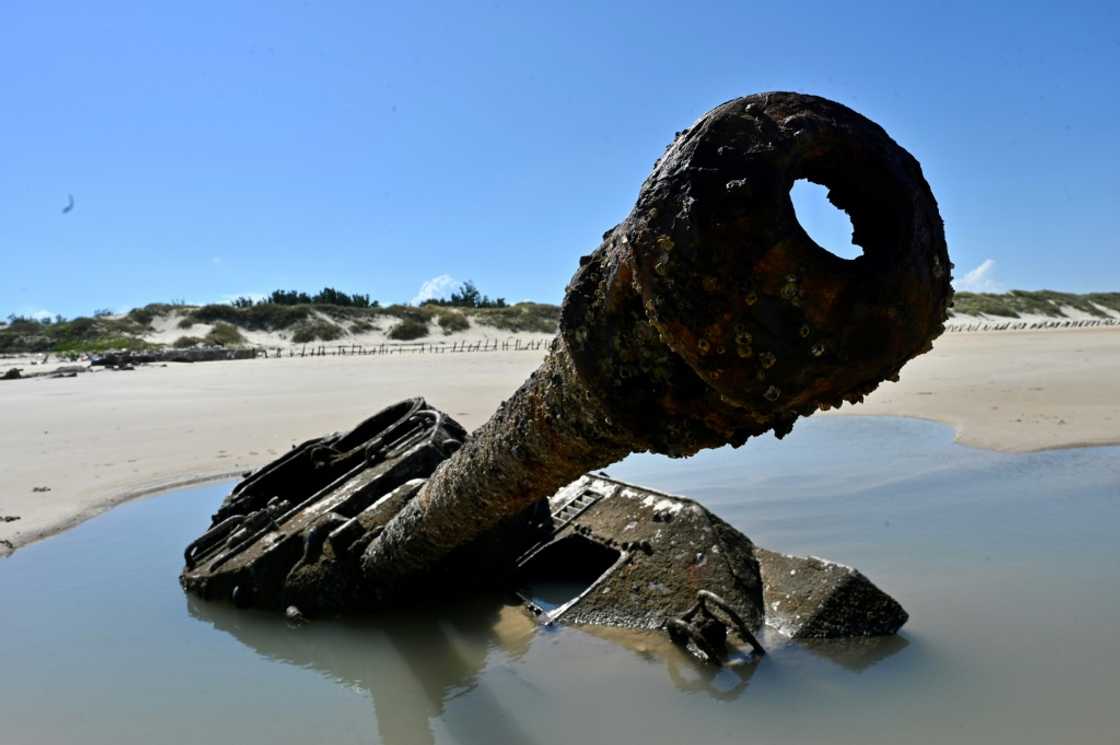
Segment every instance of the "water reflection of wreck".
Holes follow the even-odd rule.
[[[188,595],[187,605],[190,616],[230,635],[267,659],[314,671],[343,686],[371,697],[380,741],[397,745],[427,745],[436,741],[431,722],[439,718],[452,727],[444,715],[450,702],[470,693],[472,717],[486,721],[497,742],[532,742],[502,702],[480,680],[496,664],[511,675],[519,674],[501,658],[517,666],[528,651],[539,626],[505,595],[483,593],[434,607],[392,611],[371,616],[351,616],[295,628],[276,614],[241,610],[224,603],[210,602]],[[579,631],[610,642],[613,647],[665,668],[668,680],[679,690],[730,702],[743,696],[764,659],[741,656],[722,668],[703,664],[656,632],[583,625]],[[857,673],[902,650],[908,643],[902,636],[842,640],[812,640],[797,647]],[[780,655],[780,635],[768,630],[763,638]]]
[[[477,687],[478,676],[495,648],[516,660],[527,650],[533,630],[532,621],[491,593],[429,611],[398,610],[378,615],[376,619],[349,618],[296,629],[277,616],[243,611],[225,604],[189,597],[188,610],[193,617],[226,632],[267,658],[320,672],[337,683],[369,695],[374,706],[378,732],[382,742],[403,745],[426,745],[436,742],[430,722],[443,714],[446,705],[460,695],[473,690],[472,707],[489,722],[499,742],[529,742],[500,704]]]
[[[470,693],[472,717],[486,722],[493,741],[513,743],[534,741],[478,679],[497,652],[516,662],[527,652],[537,627],[520,609],[491,594],[434,609],[395,611],[369,619],[345,619],[294,629],[279,617],[241,611],[226,604],[208,602],[192,597],[187,602],[191,616],[227,633],[266,658],[318,672],[341,685],[370,696],[381,741],[395,745],[429,745],[437,741],[430,722],[443,718],[447,705],[459,697]],[[744,694],[758,660],[745,660],[722,670],[697,663],[696,659],[646,632],[615,631],[603,635],[618,646],[653,662],[665,662],[671,682],[682,691],[707,694],[723,700],[732,700]]]

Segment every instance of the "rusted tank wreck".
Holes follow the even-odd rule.
[[[702,656],[713,657],[731,627],[745,642],[764,621],[797,638],[894,633],[906,619],[905,611],[855,570],[816,559],[789,557],[763,550],[694,502],[587,475],[637,450],[684,456],[772,431],[781,438],[800,416],[861,399],[885,379],[895,379],[905,361],[928,350],[942,328],[951,294],[948,256],[936,203],[916,161],[875,124],[838,103],[788,92],[737,98],[714,109],[677,137],[654,167],[627,219],[606,233],[599,249],[582,259],[563,302],[560,333],[540,368],[473,435],[419,401],[399,404],[348,433],[308,443],[239,484],[207,533],[188,549],[182,584],[189,590],[242,603],[315,610],[382,607],[411,600],[421,588],[501,581],[520,588],[554,582],[558,566],[587,582],[582,591],[549,607],[531,606],[549,621],[666,628]],[[800,177],[825,185],[831,202],[849,214],[863,256],[846,261],[817,246],[798,224],[788,192]]]
[[[507,586],[540,621],[655,629],[696,636],[705,656],[718,657],[695,621],[713,613],[761,653],[753,634],[763,623],[791,638],[827,638],[893,634],[908,618],[901,606],[855,570],[816,558],[788,556],[763,549],[696,502],[588,473],[452,555],[410,599],[421,600],[435,589]],[[213,527],[186,548],[182,586],[202,597],[304,614],[373,608],[360,563],[367,546],[422,488],[430,474],[461,446],[465,433],[455,421],[418,398],[390,406],[348,432],[307,441],[239,483],[213,517]]]

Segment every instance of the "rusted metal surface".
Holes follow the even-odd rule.
[[[671,630],[673,618],[696,623],[703,607],[711,606],[723,612],[740,638],[758,654],[763,650],[751,633],[766,625],[786,639],[845,638],[892,635],[900,629],[910,617],[901,605],[857,570],[817,557],[788,556],[755,545],[751,539],[693,500],[589,473],[551,496],[553,523],[539,544],[519,559],[513,581],[527,605],[540,622]],[[580,554],[571,550],[550,558],[549,551],[578,539],[613,551],[618,557],[569,599],[548,609],[534,602],[534,578],[557,574],[550,565],[563,560],[575,565]],[[564,505],[575,505],[579,515],[568,521]]]
[[[636,205],[624,222],[607,232],[599,249],[582,259],[564,300],[560,334],[543,364],[449,462],[443,465],[364,553],[363,570],[380,603],[391,603],[451,551],[583,474],[638,450],[684,456],[772,431],[781,438],[800,416],[861,399],[884,379],[895,379],[905,361],[928,350],[942,330],[951,293],[950,265],[938,208],[917,161],[874,123],[834,101],[792,93],[768,93],[722,103],[676,137],[641,188]],[[841,259],[815,244],[798,223],[788,193],[800,177],[828,186],[830,201],[850,215],[862,257]]]
[[[240,605],[281,608],[296,600],[312,610],[361,606],[358,559],[378,527],[395,515],[424,479],[458,447],[467,434],[457,422],[417,397],[386,408],[349,431],[310,440],[239,482],[212,518],[211,528],[187,547],[180,581],[185,588],[206,598],[231,600]]]
[[[665,623],[665,629],[675,643],[709,663],[721,666],[727,654],[727,640],[729,630],[737,633],[741,640],[750,646],[755,656],[765,656],[765,650],[746,624],[730,604],[725,600],[709,590],[699,590],[697,594],[697,600],[689,609],[679,616],[668,619]]]
[[[548,550],[577,538],[616,551],[618,559],[575,598],[541,615],[541,621],[657,629],[670,618],[686,611],[700,589],[716,589],[753,628],[762,624],[764,613],[760,567],[750,540],[693,500],[657,492],[597,475],[586,475],[549,497],[553,506],[584,495],[591,495],[590,504],[572,521],[555,521],[548,536],[536,550],[518,561],[517,577],[523,581],[540,571],[533,565],[548,561]]]
[[[896,600],[882,591],[858,570],[820,557],[791,556],[756,547],[754,554],[760,566],[763,583],[763,600],[766,611],[766,623],[786,637],[800,640],[884,636],[894,634],[908,620],[909,615]]]

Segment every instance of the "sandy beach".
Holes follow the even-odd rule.
[[[1048,449],[1115,444],[1120,442],[1120,328],[946,334],[937,340],[933,351],[911,361],[903,370],[898,383],[884,382],[862,405],[842,407],[838,414],[904,416],[938,421],[954,426],[958,443],[1005,452],[1026,452]]]
[[[420,394],[470,428],[478,427],[539,363],[545,352],[523,352],[273,359],[141,367],[127,372],[99,371],[68,378],[13,381],[0,384],[2,488],[0,492],[0,555],[69,527],[127,499],[172,487],[241,473],[265,463],[304,439],[348,428],[386,404]],[[1070,330],[947,334],[937,341],[934,351],[908,364],[899,383],[886,383],[861,406],[844,406],[839,415],[892,415],[937,420],[953,426],[961,443],[1008,452],[1120,443],[1120,329],[1078,329]]]

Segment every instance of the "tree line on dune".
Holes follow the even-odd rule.
[[[367,308],[374,309],[382,307],[377,299],[371,300],[370,295],[357,293],[351,294],[330,287],[326,287],[314,295],[295,290],[275,290],[265,297],[258,300],[243,296],[235,299],[230,303],[236,308],[247,308],[262,304],[287,305],[330,305],[342,307]],[[508,307],[506,300],[500,297],[493,299],[481,293],[472,281],[468,280],[446,298],[433,298],[423,301],[421,305],[478,309],[483,308],[503,308]]]

